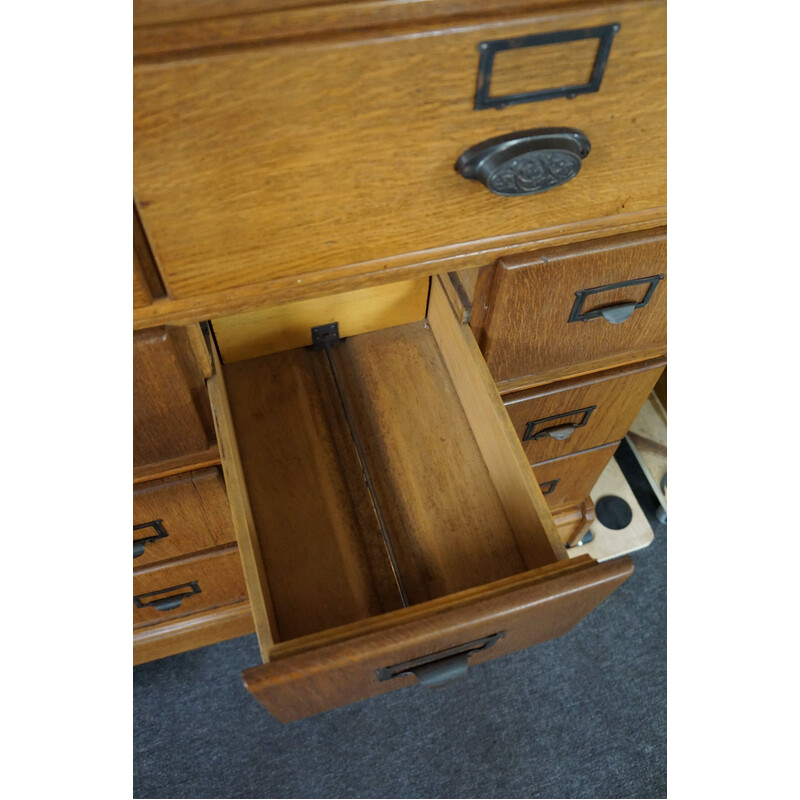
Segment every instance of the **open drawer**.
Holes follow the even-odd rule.
[[[290,721],[414,683],[440,685],[465,673],[467,666],[544,641],[568,631],[633,572],[628,558],[599,564],[588,557],[568,558],[515,431],[469,329],[457,321],[438,276],[433,278],[427,320],[356,336],[317,349],[302,348],[223,365],[215,352],[216,370],[209,383],[223,465],[263,662],[244,673],[246,685],[280,722]]]

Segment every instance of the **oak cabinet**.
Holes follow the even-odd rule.
[[[340,3],[251,0],[230,4],[222,17],[209,4],[134,2],[134,524],[135,661],[143,661],[256,630],[263,662],[245,671],[245,684],[280,721],[288,721],[411,684],[442,685],[478,663],[564,634],[630,575],[628,557],[600,563],[568,547],[591,518],[590,489],[666,364],[665,2],[638,0],[624,3],[521,0]],[[459,159],[480,143],[478,162]]]

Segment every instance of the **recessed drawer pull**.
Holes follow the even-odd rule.
[[[184,598],[203,592],[196,581],[192,581],[188,583],[138,595],[133,598],[135,606],[139,608],[151,607],[159,611],[165,611],[172,610],[180,606]],[[159,598],[146,602],[142,602],[142,598],[159,595],[181,589],[187,588],[191,591],[186,591]]]
[[[564,184],[578,174],[583,160],[591,150],[590,142],[583,132],[569,128],[542,128],[515,132],[483,141],[464,152],[457,161],[455,168],[465,178],[481,181],[493,193],[504,196],[513,196],[537,194]]]
[[[620,324],[629,318],[636,307],[636,303],[631,302],[629,303],[624,303],[600,309],[603,318],[611,324]]]
[[[492,635],[425,656],[376,670],[379,681],[385,681],[402,675],[413,674],[422,685],[428,688],[440,688],[465,677],[468,669],[468,659],[471,654],[492,647],[506,632],[501,631]]]
[[[535,434],[532,438],[535,440],[542,438],[549,437],[559,441],[568,439],[573,433],[575,429],[578,425],[574,423],[569,423],[564,425],[543,430]]]
[[[585,426],[597,406],[593,406],[566,412],[548,417],[527,422],[525,431],[522,437],[522,442],[549,438],[561,441],[571,437],[575,429]],[[550,422],[581,414],[580,420],[544,428],[534,432],[537,426]]]
[[[653,276],[615,283],[588,289],[579,290],[575,292],[576,298],[572,308],[568,322],[586,322],[595,318],[601,317],[611,324],[620,324],[629,318],[635,309],[644,307],[649,303],[657,286],[664,277],[664,273]],[[583,307],[586,300],[589,296],[609,291],[634,287],[645,284],[649,285],[641,301],[629,301],[600,307],[584,312]]]
[[[166,538],[168,535],[162,524],[162,520],[158,519],[150,522],[132,526],[134,531],[140,530],[151,526],[157,532],[153,535],[133,540],[133,558],[135,559],[144,554],[146,544],[154,542],[159,539]]]

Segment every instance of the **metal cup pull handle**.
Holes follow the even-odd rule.
[[[163,525],[161,519],[157,519],[149,522],[133,526],[134,532],[143,530],[151,527],[155,532],[147,536],[133,540],[133,559],[143,556],[147,544],[155,542],[160,539],[167,538],[168,534]]]
[[[535,434],[532,438],[536,440],[547,437],[561,441],[570,438],[577,426],[575,423],[569,423],[563,425],[550,428],[541,431]]]
[[[611,324],[619,324],[627,320],[631,315],[637,306],[635,302],[623,303],[599,309],[603,318]]]
[[[455,166],[456,170],[462,177],[481,182],[493,193],[503,196],[514,196],[538,194],[566,183],[577,175],[580,170],[583,159],[589,154],[591,147],[589,140],[584,133],[575,129],[561,128],[543,128],[518,131],[486,140],[470,148],[460,156]]]
[[[469,656],[476,652],[488,649],[496,643],[506,633],[502,631],[486,637],[431,654],[376,670],[379,680],[384,681],[403,675],[414,674],[420,684],[428,688],[441,688],[465,677],[467,673]]]
[[[159,611],[168,611],[180,607],[184,598],[203,592],[196,580],[188,583],[158,590],[134,596],[134,605],[138,608],[152,608]],[[152,597],[159,595],[163,595],[167,592],[174,592],[177,590],[186,590],[164,597],[159,597],[145,602],[142,598]]]
[[[166,611],[174,609],[181,605],[183,598],[188,594],[182,594],[156,600],[149,604],[150,605],[157,610],[162,611]]]

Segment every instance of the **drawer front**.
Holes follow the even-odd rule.
[[[535,465],[533,470],[537,481],[549,506],[554,509],[564,506],[578,504],[586,499],[598,478],[612,457],[619,443],[614,443]]]
[[[463,676],[467,669],[485,661],[549,640],[568,631],[632,573],[633,567],[629,557],[600,564],[574,561],[555,565],[548,576],[523,576],[440,602],[426,603],[376,619],[377,630],[358,636],[343,634],[338,640],[334,631],[329,639],[298,653],[298,645],[284,654],[276,646],[270,663],[244,672],[246,686],[279,721],[287,722],[420,682],[432,686]]]
[[[134,612],[133,616],[134,626],[152,624],[210,609],[246,601],[247,595],[238,551],[233,547],[223,551],[193,558],[170,566],[149,568],[135,572],[133,578]]]
[[[133,441],[134,467],[141,467],[191,455],[206,453],[215,441],[210,406],[205,386],[205,376],[192,348],[188,332],[180,328],[156,328],[135,333],[133,339],[133,410],[134,414]]]
[[[136,485],[133,494],[133,519],[134,567],[137,567],[236,542],[221,470],[215,467]]]
[[[598,368],[624,362],[638,354],[645,357],[666,352],[666,230],[662,228],[541,251],[533,255],[502,259],[498,264],[488,289],[488,315],[473,325],[489,369],[498,384],[554,371],[568,374],[583,365]]]
[[[655,359],[624,367],[507,395],[504,399],[505,406],[531,464],[535,464],[620,440],[625,434],[664,368],[665,359]]]
[[[311,282],[332,268],[340,277],[486,251],[488,241],[551,236],[553,229],[614,216],[619,224],[663,216],[666,199],[666,2],[629,2],[607,10],[574,10],[444,29],[431,25],[412,32],[368,33],[220,52],[206,57],[137,65],[134,70],[134,184],[137,204],[157,262],[173,298],[287,278],[289,267],[293,284]],[[475,110],[482,43],[568,32],[567,36],[618,24],[598,91]],[[461,154],[478,143],[518,130],[564,126],[584,132],[592,147],[573,180],[537,195],[504,198],[453,169]],[[489,82],[493,97],[590,84],[602,40],[596,36],[496,52]]]

